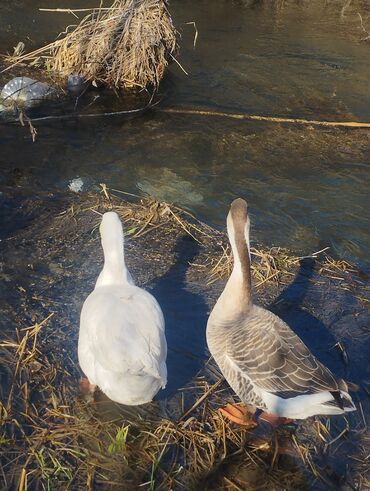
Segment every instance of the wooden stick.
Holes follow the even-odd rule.
[[[243,113],[235,113],[219,111],[214,111],[202,109],[172,108],[157,108],[158,111],[175,114],[183,114],[207,116],[211,116],[224,117],[232,119],[245,120],[251,120],[278,123],[300,124],[316,126],[337,127],[360,128],[370,128],[370,122],[338,121],[328,121],[310,120],[298,118],[290,118],[254,115]]]
[[[119,8],[107,7],[106,8],[100,7],[96,7],[94,8],[73,9],[63,8],[53,8],[55,9],[49,8],[39,8],[39,11],[46,12],[69,13],[80,12],[89,12],[97,10],[107,11],[108,10],[119,10]]]
[[[222,377],[213,385],[195,402],[193,406],[182,415],[179,419],[179,421],[182,421],[192,412],[213,392],[216,388],[220,386],[224,379],[224,377]]]

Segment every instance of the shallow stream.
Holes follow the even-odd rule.
[[[81,178],[85,189],[97,187],[102,181],[110,187],[136,193],[148,193],[164,200],[173,201],[189,209],[212,225],[223,228],[228,203],[236,196],[246,197],[250,203],[253,220],[253,239],[266,244],[285,246],[298,252],[309,253],[330,246],[332,254],[352,261],[365,270],[370,247],[369,220],[367,209],[369,181],[370,138],[367,130],[344,130],[231,120],[209,116],[174,115],[154,110],[137,118],[109,117],[92,120],[60,121],[35,124],[38,131],[37,141],[32,143],[29,133],[18,125],[1,125],[1,184],[20,185],[37,194],[37,189],[66,188],[72,179]],[[176,24],[182,35],[180,60],[188,76],[173,62],[161,89],[164,100],[160,107],[203,107],[262,115],[329,120],[370,121],[370,84],[369,43],[360,40],[365,36],[355,6],[341,15],[340,2],[300,2],[186,1],[172,0],[170,7]],[[77,21],[72,15],[37,11],[45,3],[27,0],[1,2],[0,50],[11,52],[18,41],[23,40],[29,49],[51,40],[68,24]],[[124,94],[120,100],[115,94],[90,93],[81,110],[91,112],[125,109]],[[66,1],[62,7],[82,7],[77,1]],[[363,6],[362,15],[365,27],[369,12]],[[47,8],[59,7],[58,1],[49,1]],[[198,33],[195,49],[193,45],[195,31],[193,21]],[[4,83],[12,76],[6,72],[1,79]],[[48,108],[43,107],[42,114],[48,114]]]

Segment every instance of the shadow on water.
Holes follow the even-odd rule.
[[[328,352],[336,344],[336,340],[333,335],[324,323],[303,307],[304,301],[307,295],[311,285],[311,281],[315,274],[315,260],[310,258],[301,259],[299,269],[294,279],[279,295],[268,308],[284,320],[304,342],[309,348],[315,356],[331,370],[338,375],[343,371],[343,366],[338,357],[332,355],[328,356]]]
[[[354,312],[362,310],[352,292],[346,291],[322,290],[328,288],[328,283],[321,285],[317,280],[316,263],[314,259],[307,258],[301,260],[299,269],[294,279],[269,306],[271,310],[284,320],[304,342],[315,356],[337,376],[360,385],[364,383],[368,369],[363,353],[367,351],[357,338],[361,324],[356,323]],[[350,392],[357,407],[357,411],[344,416],[330,417],[334,422],[330,424],[334,435],[329,438],[334,440],[350,427],[350,437],[340,440],[339,446],[328,447],[322,452],[318,452],[316,456],[317,462],[328,479],[338,485],[338,489],[344,483],[348,484],[350,477],[349,467],[355,467],[354,463],[360,458],[364,427],[360,414],[360,401],[366,399],[366,393],[362,390],[358,392]],[[345,344],[348,355],[348,361],[344,362],[339,350],[334,347],[339,340]],[[326,489],[326,482],[317,483],[317,490]],[[348,456],[353,456],[354,461],[348,464]],[[320,319],[308,311],[317,311]],[[341,324],[346,326],[345,330],[341,330]],[[346,309],[342,308],[345,303]]]
[[[166,325],[166,336],[168,348],[167,362],[168,376],[167,388],[156,396],[161,399],[171,396],[193,378],[203,366],[206,353],[205,327],[207,319],[208,308],[201,295],[189,291],[186,281],[186,274],[189,264],[198,253],[199,245],[195,240],[188,236],[179,238],[175,248],[175,263],[157,283],[152,291],[153,294],[160,304],[164,314]]]
[[[338,377],[346,378],[346,371],[338,351],[334,348],[338,340],[333,335],[329,328],[324,323],[303,307],[304,301],[309,291],[313,277],[315,276],[315,260],[311,258],[306,258],[300,261],[300,267],[293,281],[288,287],[284,289],[276,299],[268,308],[285,321],[303,341],[314,355]]]
[[[355,332],[358,328],[355,322],[354,312],[359,309],[357,301],[351,292],[342,292],[343,297],[327,294],[324,298],[320,298],[321,288],[315,280],[315,259],[307,258],[300,261],[300,267],[292,283],[280,293],[274,302],[268,308],[283,319],[303,341],[317,358],[324,364],[338,377],[360,384],[366,379],[367,367],[358,362],[362,357],[361,349],[362,343],[355,342]],[[339,341],[345,342],[349,362],[343,359],[339,350],[335,346]],[[305,308],[304,304],[313,306],[316,310],[320,309],[320,315],[324,322],[316,317]],[[341,322],[347,322],[346,332],[341,332],[336,336],[337,328]],[[350,311],[352,315],[348,316],[346,311]],[[343,311],[343,304],[347,306]],[[350,363],[353,359],[357,363]],[[314,288],[310,287],[315,284]]]

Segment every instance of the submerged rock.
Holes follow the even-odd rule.
[[[69,182],[68,187],[72,192],[76,192],[77,193],[82,191],[84,186],[84,182],[82,178],[78,177],[73,179]]]
[[[67,83],[67,89],[69,93],[73,96],[78,97],[82,95],[87,89],[89,85],[89,81],[83,76],[79,74],[73,73],[68,76]]]
[[[146,172],[139,176],[137,187],[146,194],[154,197],[159,200],[163,200],[169,202],[176,202],[183,206],[191,206],[203,204],[203,197],[193,184],[167,167],[164,167],[156,170],[152,169],[150,174]]]
[[[40,105],[43,100],[57,96],[57,90],[45,83],[26,77],[16,77],[8,82],[3,88],[0,94],[0,111],[10,111],[18,107],[26,109]]]

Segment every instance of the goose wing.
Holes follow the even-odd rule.
[[[320,363],[296,334],[279,318],[272,313],[261,308],[254,307],[250,315],[245,319],[235,326],[227,342],[227,355],[231,364],[255,386],[280,397],[287,398],[305,394],[311,394],[326,391],[336,392],[342,390],[347,391],[345,381],[335,379],[330,370]]]
[[[89,331],[88,342],[95,359],[103,368],[117,373],[148,374],[158,378],[164,378],[164,367],[167,350],[164,328],[164,321],[162,312],[155,298],[144,290],[134,286],[123,289],[110,286],[98,288],[89,296],[84,305],[81,316],[81,328]]]

